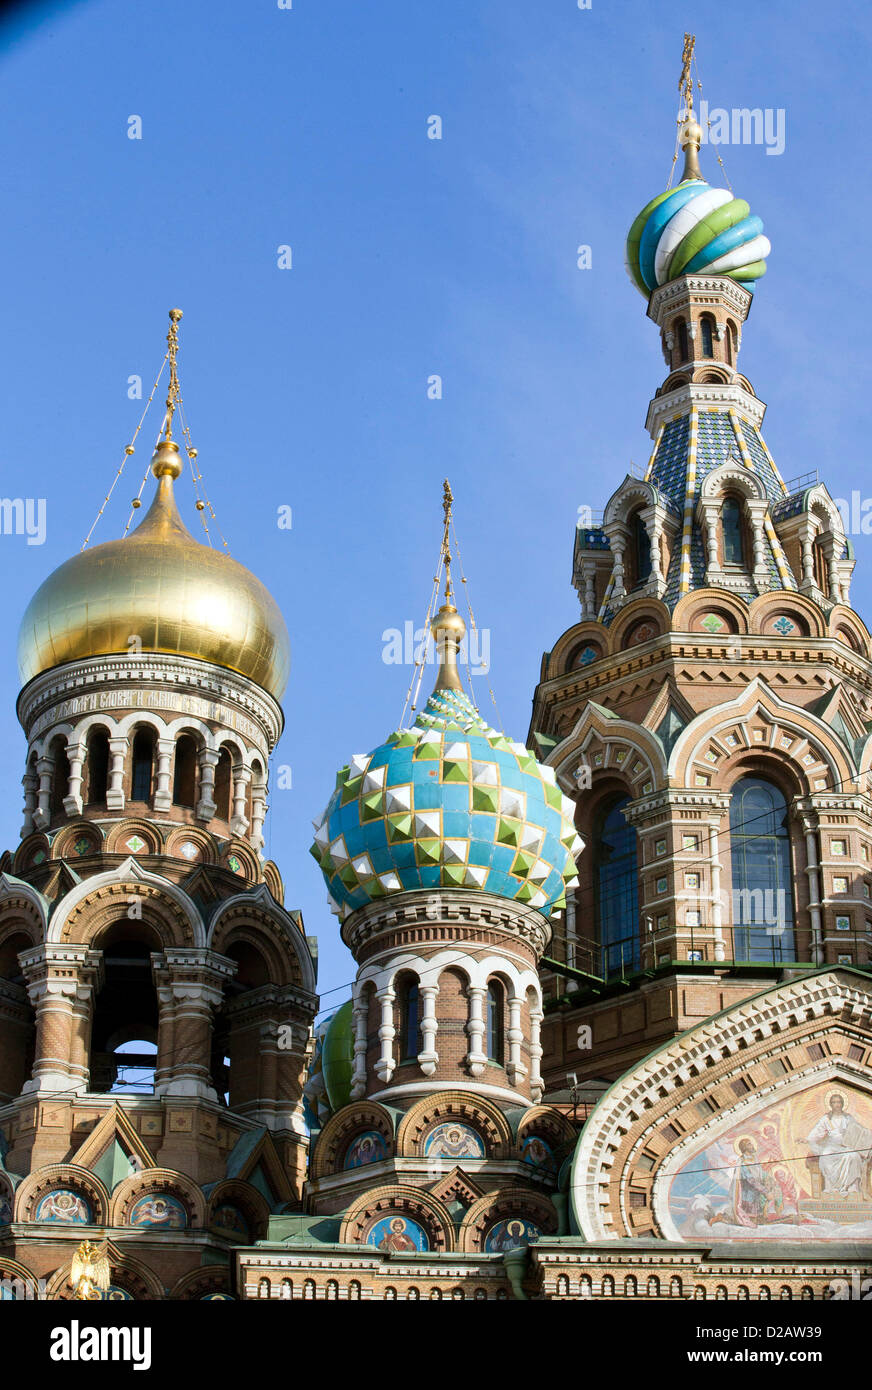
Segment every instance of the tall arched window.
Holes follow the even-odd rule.
[[[679,354],[679,358],[682,363],[688,361],[689,357],[689,344],[686,321],[682,319],[676,321],[675,327],[677,334]]]
[[[151,795],[153,749],[153,737],[151,731],[141,728],[135,734],[133,742],[132,762],[131,801],[148,802]]]
[[[726,346],[726,352],[727,360],[729,365],[735,365],[737,353],[737,333],[735,325],[732,321],[728,321],[727,325]]]
[[[773,783],[750,775],[738,781],[732,789],[730,808],[732,884],[733,959],[756,961],[787,961],[795,959],[792,874],[787,802],[781,792]]]
[[[488,1060],[502,1065],[504,1061],[504,990],[502,984],[495,979],[488,982],[486,998],[486,1051]]]
[[[106,798],[109,768],[109,735],[104,729],[96,728],[89,733],[87,748],[87,781],[86,804],[104,803]]]
[[[216,806],[216,816],[229,822],[230,816],[232,771],[232,759],[226,746],[221,748],[218,763],[216,767],[214,782],[214,799]]]
[[[421,1050],[420,1029],[420,1001],[418,980],[408,976],[402,983],[399,990],[399,1032],[400,1062],[414,1060]]]
[[[68,794],[70,769],[65,740],[59,737],[52,740],[49,753],[54,760],[51,788],[51,812],[56,813],[64,810],[64,797]]]
[[[613,802],[603,814],[595,841],[595,865],[596,911],[599,943],[602,948],[604,972],[608,975],[617,974],[639,967],[640,958],[636,831],[625,819],[622,812],[630,804],[630,798],[625,796]]]
[[[744,551],[742,517],[740,504],[736,498],[727,497],[722,504],[721,517],[724,564],[742,566],[745,562]]]
[[[196,792],[197,749],[194,739],[189,735],[182,735],[176,742],[173,790],[173,804],[191,807],[195,805]]]
[[[714,323],[710,315],[704,313],[700,320],[701,338],[702,356],[708,358],[714,357],[713,342],[714,334],[713,336]]]

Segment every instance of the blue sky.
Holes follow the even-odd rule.
[[[655,330],[623,269],[623,237],[639,208],[666,185],[672,155],[682,34],[695,25],[700,74],[709,106],[783,109],[787,146],[775,157],[759,145],[720,148],[732,186],[763,219],[774,248],[744,336],[741,365],[770,409],[763,431],[785,478],[817,468],[835,496],[872,495],[867,456],[872,400],[861,377],[869,335],[869,284],[860,264],[870,203],[865,145],[872,20],[863,4],[734,3],[703,24],[697,6],[617,0],[445,0],[295,0],[289,12],[270,0],[79,0],[79,4],[28,6],[0,25],[3,383],[0,492],[46,499],[46,543],[0,534],[0,581],[5,597],[0,678],[0,843],[18,843],[24,742],[15,718],[17,625],[32,591],[85,537],[142,408],[126,396],[131,373],[151,382],[162,357],[168,307],[182,306],[181,386],[206,482],[233,553],[271,587],[289,622],[293,665],[277,762],[292,766],[293,788],[273,791],[267,845],[320,947],[322,991],[345,985],[354,975],[307,844],[337,767],[398,725],[410,670],[383,662],[383,631],[423,620],[438,547],[441,479],[450,476],[476,619],[490,631],[493,685],[506,731],[524,738],[541,655],[578,616],[570,564],[577,507],[600,508],[631,462],[648,458],[645,406],[665,373]],[[147,460],[142,446],[93,540],[120,535]],[[872,616],[872,540],[859,534],[853,596],[858,611]],[[293,269],[277,269],[277,247],[292,246]],[[294,508],[290,533],[275,524],[280,505]],[[592,269],[577,269],[577,245],[592,247]],[[442,400],[427,399],[429,375],[443,377]],[[427,139],[429,116],[442,116],[443,139]],[[192,494],[181,488],[181,509],[194,530]],[[129,116],[142,117],[142,140],[127,139]],[[720,172],[709,147],[702,170],[715,183]]]

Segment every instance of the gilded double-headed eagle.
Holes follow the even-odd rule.
[[[80,1244],[72,1260],[70,1279],[74,1289],[74,1299],[100,1301],[111,1285],[111,1269],[106,1246],[101,1246],[86,1240]]]

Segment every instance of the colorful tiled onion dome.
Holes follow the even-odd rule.
[[[565,903],[565,887],[577,880],[575,858],[583,846],[574,826],[574,804],[560,792],[553,769],[540,765],[527,748],[487,726],[461,687],[456,670],[456,649],[464,630],[464,621],[449,602],[435,616],[432,632],[443,635],[442,667],[433,693],[411,727],[399,729],[370,754],[356,754],[338,775],[336,789],[321,819],[315,823],[314,854],[326,879],[333,909],[342,917],[374,900],[402,891],[432,891],[445,887],[484,891],[524,903],[547,915]]]
[[[771,246],[759,217],[751,214],[749,204],[725,189],[713,188],[701,178],[697,160],[702,131],[691,115],[681,130],[680,141],[687,154],[683,180],[677,186],[661,193],[648,202],[633,222],[627,237],[625,263],[631,279],[647,298],[654,289],[684,274],[714,274],[728,276],[750,287],[765,273]]]

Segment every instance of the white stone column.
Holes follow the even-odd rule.
[[[395,1068],[393,1049],[395,1034],[393,1011],[396,992],[389,986],[377,994],[381,1010],[381,1023],[379,1029],[379,1036],[381,1047],[380,1059],[376,1066],[376,1072],[380,1080],[385,1084],[389,1082]]]
[[[583,617],[595,619],[597,611],[595,581],[595,567],[591,565],[586,565],[583,570],[585,589],[584,610]]]
[[[802,562],[802,587],[814,586],[814,574],[813,541],[811,535],[807,532],[801,536]]]
[[[200,772],[200,799],[197,805],[196,812],[197,818],[201,820],[210,820],[215,816],[217,808],[213,795],[214,789],[215,772],[219,759],[219,755],[217,751],[207,748],[201,748],[198,757]]]
[[[246,806],[246,795],[247,787],[251,779],[251,769],[239,763],[233,765],[233,798],[232,815],[230,823],[231,832],[242,837],[248,829],[249,821],[245,814]]]
[[[154,811],[167,812],[172,804],[172,794],[170,784],[170,764],[175,745],[172,738],[159,738],[156,745],[157,753],[157,769],[156,788],[153,800]]]
[[[805,830],[807,857],[807,871],[809,883],[809,909],[812,932],[812,959],[815,964],[823,963],[823,952],[819,864],[815,830],[806,825]]]
[[[714,943],[714,959],[721,962],[726,959],[725,946],[723,936],[723,913],[721,879],[721,865],[719,855],[719,841],[717,825],[713,824],[709,826],[709,844],[712,911],[712,923]]]
[[[487,1057],[483,1047],[485,1030],[484,1017],[484,1006],[485,988],[478,986],[468,986],[468,1018],[466,1030],[469,1038],[469,1049],[466,1060],[470,1073],[477,1078],[483,1072],[487,1063]]]
[[[28,767],[22,779],[22,784],[24,791],[24,818],[21,830],[22,839],[34,831],[34,817],[37,807],[37,800],[39,781],[37,774]]]
[[[719,514],[717,506],[713,504],[706,504],[703,510],[706,532],[707,558],[707,569],[709,574],[719,574],[721,570],[718,554],[718,532]]]
[[[264,842],[263,827],[267,809],[265,784],[261,783],[261,785],[252,787],[252,813],[249,840],[253,848],[258,852],[263,848]]]
[[[355,986],[352,1016],[354,1032],[354,1049],[351,1099],[361,1099],[366,1093],[367,1016],[368,1012],[365,990]]]
[[[530,1009],[531,1030],[530,1053],[531,1062],[530,1075],[531,1096],[535,1103],[541,1101],[544,1090],[541,1075],[540,1065],[543,1050],[541,1044],[541,1025],[544,1015],[541,1005],[537,997],[537,1001]]]
[[[86,745],[84,741],[74,741],[67,744],[66,749],[69,765],[68,791],[63,801],[65,811],[68,816],[81,815],[83,810],[82,787],[82,776],[83,766],[86,750]]]
[[[509,1023],[507,1034],[507,1039],[509,1046],[509,1057],[507,1067],[508,1078],[511,1085],[518,1085],[526,1073],[521,1056],[521,1046],[523,1039],[523,1031],[521,1025],[521,1016],[522,998],[513,995],[508,1001]]]
[[[835,543],[831,540],[830,552],[828,558],[829,597],[832,602],[837,603],[841,601],[838,563],[835,554]]]
[[[109,739],[110,759],[110,768],[109,785],[106,798],[107,810],[123,810],[125,805],[125,797],[123,787],[124,768],[129,746],[129,740],[125,737],[113,737]]]
[[[43,829],[49,824],[51,816],[51,797],[52,781],[55,764],[54,758],[44,756],[38,759],[36,766],[39,779],[38,794],[38,805],[33,817],[33,824],[35,829],[39,830]]]
[[[436,1048],[437,1022],[435,1003],[438,992],[438,984],[423,984],[418,987],[422,1008],[421,1029],[422,1037],[422,1049],[418,1054],[418,1062],[425,1075],[432,1075],[438,1063],[438,1053]]]

